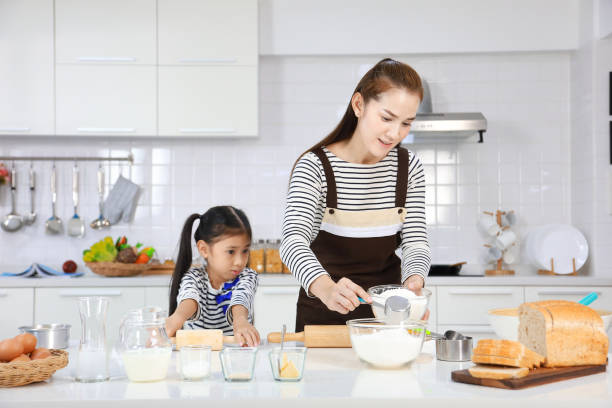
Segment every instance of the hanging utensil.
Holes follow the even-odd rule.
[[[56,182],[57,175],[56,174],[56,168],[55,163],[52,168],[51,177],[51,184],[52,206],[52,214],[50,218],[46,221],[45,226],[46,233],[55,235],[63,232],[63,226],[62,222],[60,218],[56,216],[57,187]]]
[[[99,165],[97,176],[97,182],[99,201],[99,214],[98,218],[92,221],[90,225],[92,229],[98,229],[107,228],[111,225],[109,221],[105,218],[103,214],[104,198],[104,190],[105,182],[104,171],[101,165]]]
[[[69,236],[78,237],[83,237],[85,233],[85,224],[80,218],[78,214],[79,194],[79,170],[76,162],[73,168],[73,176],[72,191],[74,211],[73,217],[68,221],[67,226],[67,232]]]
[[[18,230],[22,227],[23,223],[23,219],[20,215],[16,213],[16,172],[14,164],[13,164],[11,172],[11,196],[12,208],[10,213],[6,215],[1,225],[3,230],[9,232],[13,232]]]
[[[30,166],[29,175],[29,183],[31,207],[30,212],[24,215],[24,223],[27,225],[32,225],[36,220],[37,215],[34,208],[35,184],[35,174],[34,170],[32,166]]]

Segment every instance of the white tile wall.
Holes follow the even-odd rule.
[[[425,166],[427,186],[427,217],[435,262],[480,262],[479,254],[486,239],[475,227],[479,212],[513,208],[521,218],[517,231],[522,235],[531,227],[548,222],[570,222],[571,182],[577,175],[570,172],[569,105],[569,86],[570,55],[566,53],[520,54],[405,56],[397,57],[411,64],[430,82],[435,111],[482,111],[490,123],[483,145],[470,140],[420,141],[409,147],[417,153]],[[345,109],[358,78],[379,58],[369,57],[261,57],[260,62],[260,137],[256,140],[211,139],[189,140],[156,139],[144,140],[93,138],[2,138],[0,148],[2,155],[126,155],[131,151],[135,157],[134,167],[114,164],[107,167],[107,188],[111,188],[119,173],[130,177],[144,189],[133,223],[114,226],[110,232],[114,236],[127,233],[131,240],[155,245],[163,257],[173,255],[184,219],[192,212],[201,212],[215,204],[233,204],[244,209],[250,218],[256,237],[270,238],[279,236],[289,171],[297,156],[331,130]],[[50,216],[49,163],[35,163],[40,178],[36,196],[39,222],[12,235],[0,232],[0,264],[26,265],[36,260],[58,267],[66,258],[80,259],[81,250],[108,233],[88,229],[85,238],[51,237],[44,234],[44,220]],[[81,215],[88,221],[97,216],[95,186],[97,162],[82,163],[82,194]],[[61,184],[58,211],[64,221],[72,215],[69,188],[71,163],[58,163]],[[18,163],[20,173],[18,211],[25,212],[28,206],[26,171],[30,163]],[[7,188],[0,189],[0,209],[7,213],[10,203]]]

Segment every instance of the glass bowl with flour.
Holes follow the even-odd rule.
[[[398,324],[387,324],[384,319],[370,318],[366,319],[356,319],[350,320],[346,323],[349,328],[350,339],[353,349],[361,360],[379,368],[397,368],[409,363],[418,357],[421,351],[426,329],[425,324],[419,321],[406,320]]]
[[[374,300],[383,305],[390,296],[398,296],[409,299],[410,305],[410,311],[409,320],[421,320],[426,312],[428,307],[429,301],[431,297],[431,291],[425,288],[421,289],[421,295],[416,294],[410,290],[400,285],[392,284],[387,285],[380,285],[369,288],[367,292]],[[372,304],[371,306],[375,317],[379,319],[385,318],[385,313],[384,308]]]

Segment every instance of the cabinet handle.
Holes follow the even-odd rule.
[[[540,295],[548,295],[559,296],[568,295],[585,296],[592,292],[593,291],[589,291],[573,290],[569,289],[567,290],[546,290],[538,291],[537,294]],[[601,296],[601,292],[594,291],[596,292],[598,296]]]
[[[458,289],[449,291],[449,295],[510,295],[508,296],[514,295],[514,291],[503,289],[487,289],[480,291],[476,289]]]
[[[234,133],[237,131],[233,128],[180,128],[179,131],[181,133]]]
[[[77,61],[86,62],[131,62],[136,61],[136,57],[76,57]]]
[[[7,128],[0,128],[0,132],[29,132],[30,130],[30,128],[24,127],[9,127]]]
[[[237,62],[237,58],[182,58],[178,60],[181,63],[235,63]]]
[[[97,289],[67,289],[60,291],[60,297],[72,297],[93,296],[121,296],[121,290]]]
[[[298,294],[299,290],[299,287],[260,287],[259,290],[260,293],[268,295],[291,295]]]
[[[77,128],[77,131],[82,132],[96,132],[117,133],[131,133],[136,131],[136,129],[134,128],[101,128],[85,127],[84,127]]]

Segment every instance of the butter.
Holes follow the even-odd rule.
[[[281,367],[279,375],[280,378],[298,378],[300,374],[298,370],[295,366],[292,361],[288,360],[287,355],[283,353]]]

